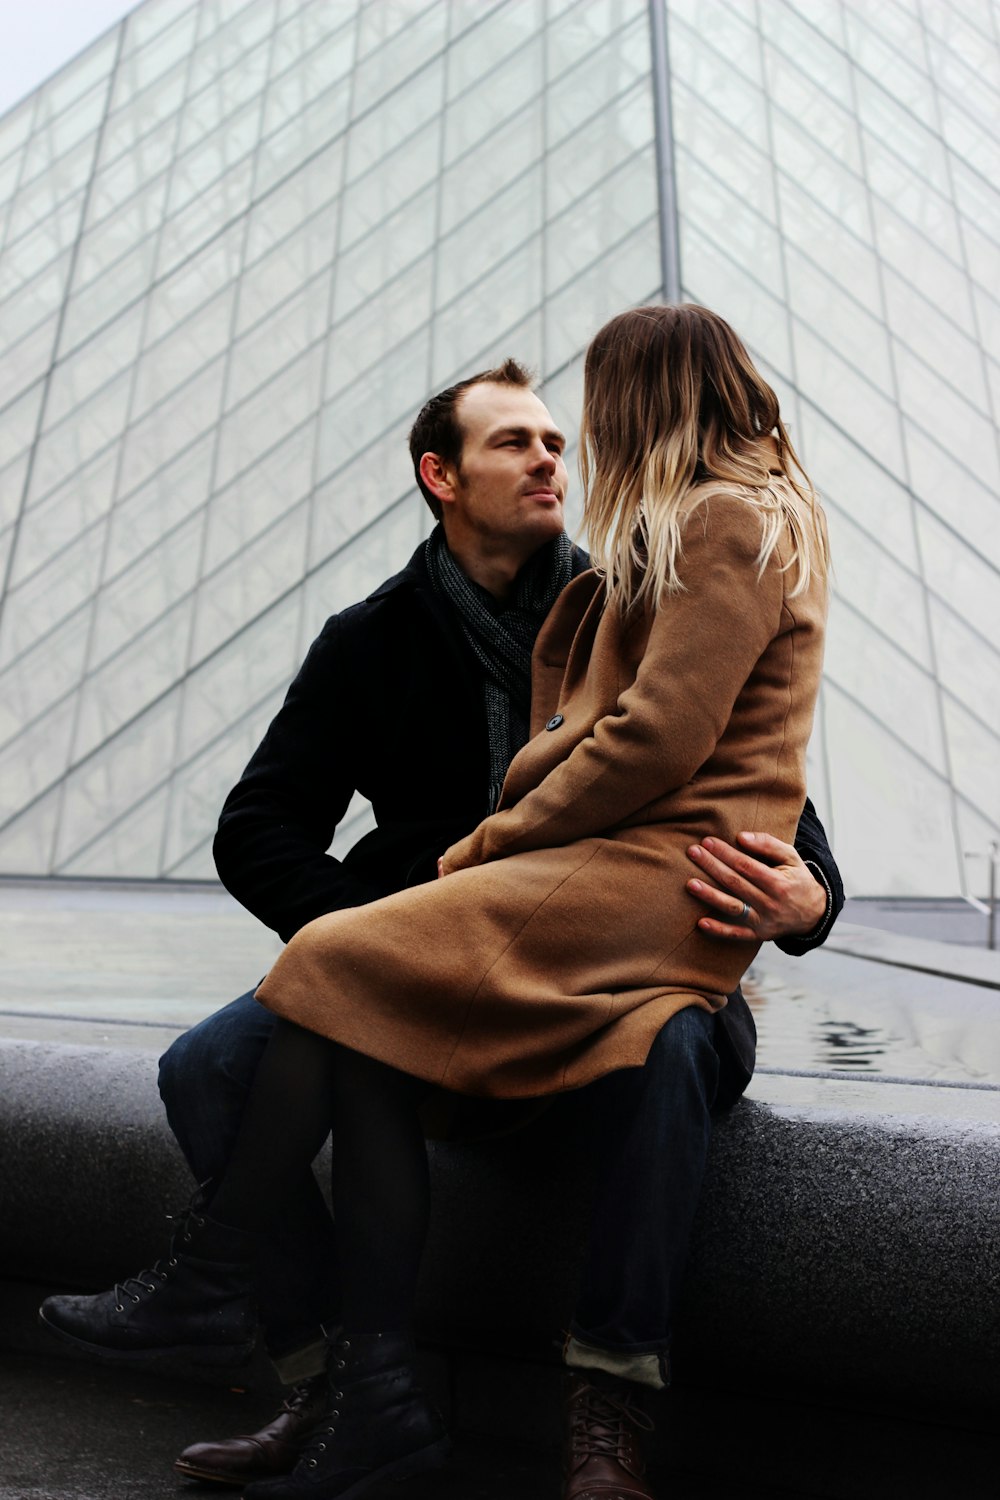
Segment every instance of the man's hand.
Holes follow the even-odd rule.
[[[827,893],[800,858],[795,848],[766,833],[739,833],[739,843],[769,862],[765,864],[720,839],[710,838],[688,848],[688,855],[700,869],[703,879],[693,878],[687,882],[687,890],[714,913],[699,919],[699,929],[712,936],[733,940],[760,941],[806,935],[814,930],[826,913]]]

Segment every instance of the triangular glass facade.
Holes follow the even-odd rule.
[[[1000,828],[1000,471],[996,417],[1000,391],[1000,7],[988,0],[667,0],[669,65],[647,0],[149,0],[0,123],[0,872],[177,878],[211,876],[210,843],[218,810],[323,619],[395,571],[426,529],[428,515],[411,482],[404,435],[425,394],[509,352],[535,365],[558,421],[575,427],[587,337],[614,311],[664,292],[664,244],[678,249],[682,294],[717,308],[742,331],[779,391],[802,455],[827,499],[837,572],[827,671],[812,760],[813,790],[855,894],[953,894],[984,881],[964,852],[982,852]],[[672,161],[679,214],[663,211]]]

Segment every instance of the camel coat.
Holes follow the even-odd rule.
[[[793,600],[787,532],[759,574],[760,517],[737,492],[715,489],[687,519],[680,570],[684,588],[654,612],[625,620],[605,607],[603,581],[593,570],[578,576],[563,592],[537,638],[532,665],[532,738],[511,763],[497,811],[444,854],[445,878],[311,921],[292,938],[256,994],[275,1013],[449,1090],[488,1097],[531,1097],[579,1087],[612,1070],[642,1064],[660,1027],[683,1006],[720,1009],[757,951],[752,945],[720,943],[696,927],[704,909],[683,889],[692,869],[685,850],[709,834],[732,840],[739,830],[766,830],[792,843],[805,795],[805,755],[820,677],[827,593],[820,578]]]

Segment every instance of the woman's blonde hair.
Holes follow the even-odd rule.
[[[759,568],[762,573],[786,526],[793,548],[786,566],[797,569],[792,595],[807,589],[813,568],[825,575],[829,563],[824,522],[815,493],[782,423],[776,394],[757,371],[743,343],[723,319],[702,306],[687,304],[641,307],[616,316],[594,337],[587,351],[580,459],[584,492],[584,517],[594,563],[606,576],[610,600],[624,613],[636,605],[648,607],[681,589],[682,527],[692,510],[719,486],[735,491],[760,512],[762,530]],[[776,464],[784,479],[769,472]]]

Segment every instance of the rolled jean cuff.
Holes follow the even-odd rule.
[[[670,1361],[668,1348],[648,1351],[603,1348],[583,1341],[571,1333],[567,1336],[563,1349],[564,1364],[573,1369],[596,1369],[628,1381],[655,1389],[663,1389],[670,1385]]]

